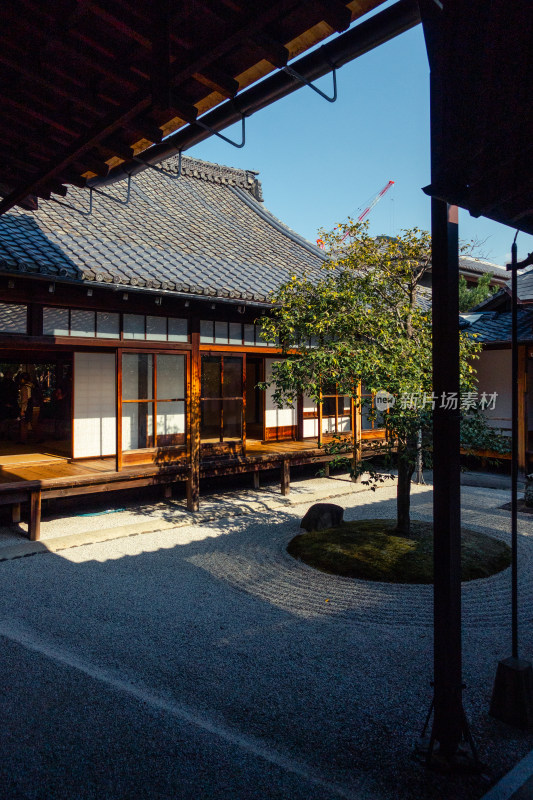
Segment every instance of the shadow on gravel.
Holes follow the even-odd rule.
[[[476,777],[448,778],[431,774],[411,759],[413,742],[420,730],[431,698],[432,660],[431,627],[380,621],[380,595],[375,593],[375,617],[361,624],[332,608],[317,613],[331,598],[332,576],[316,576],[283,554],[285,545],[299,529],[299,517],[282,509],[267,512],[203,522],[190,531],[191,538],[179,545],[164,533],[124,538],[95,546],[7,562],[0,566],[4,590],[0,613],[43,645],[43,652],[75,654],[60,663],[65,677],[50,678],[38,657],[20,667],[25,680],[0,702],[9,732],[3,746],[4,765],[18,759],[34,765],[32,770],[21,770],[16,789],[23,795],[93,797],[182,796],[183,750],[174,722],[158,710],[153,728],[146,731],[139,715],[137,736],[131,738],[131,727],[113,734],[129,742],[128,749],[107,744],[108,726],[117,724],[124,700],[120,694],[110,699],[84,698],[86,676],[79,663],[110,671],[132,685],[149,687],[151,693],[180,704],[243,735],[256,737],[267,746],[312,766],[324,777],[358,789],[362,780],[366,796],[378,800],[452,797],[456,800],[478,799],[487,788]],[[496,660],[506,654],[506,643],[500,629],[474,630],[475,653],[466,658],[469,688],[464,701],[483,759],[499,776],[533,745],[533,736],[505,729],[486,715]],[[357,508],[361,515],[384,516],[391,512],[391,501],[376,499]],[[222,784],[213,796],[243,798],[257,795],[236,793]],[[427,495],[414,497],[414,511],[427,508]],[[83,765],[87,793],[79,793],[79,765]],[[141,763],[145,768],[145,784],[132,783]],[[150,794],[152,775],[164,784],[157,795]],[[350,612],[366,599],[361,595],[349,598]],[[109,794],[108,775],[113,773],[119,792]],[[431,614],[431,592],[418,596]],[[29,703],[24,686],[40,687]],[[282,782],[269,796],[284,797]],[[175,742],[169,757],[168,742]]]

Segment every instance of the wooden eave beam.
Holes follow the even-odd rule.
[[[277,68],[282,68],[287,65],[289,58],[289,51],[285,46],[271,37],[263,33],[256,33],[251,38],[251,42],[262,54],[264,58]]]
[[[214,91],[218,92],[227,98],[231,98],[235,96],[239,90],[239,82],[221,70],[211,65],[210,67],[204,68],[202,72],[194,73],[192,77],[200,83]]]
[[[66,147],[57,160],[34,181],[26,183],[12,192],[0,202],[0,214],[7,210],[41,187],[45,183],[64,171],[74,159],[78,160],[81,155],[98,146],[100,141],[110,135],[118,128],[124,126],[138,115],[146,112],[150,105],[151,95],[142,89],[137,91],[118,108],[106,116],[96,125],[78,137],[75,142]],[[262,12],[249,14],[233,32],[221,38],[219,30],[212,41],[204,41],[201,48],[188,55],[186,63],[172,65],[171,73],[175,85],[200,72],[228,52],[267,26],[278,20],[294,8],[294,0],[280,0],[269,5]]]
[[[347,29],[350,25],[352,16],[351,12],[341,0],[313,0],[313,4],[318,7],[323,20],[336,32],[341,32]]]

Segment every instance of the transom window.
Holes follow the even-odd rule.
[[[122,447],[124,451],[158,447],[171,447],[186,445],[186,356],[173,354],[129,353],[122,356]]]
[[[90,338],[120,339],[121,313],[59,307],[43,307],[43,335]],[[187,319],[139,314],[122,314],[123,338],[127,340],[188,342],[188,323]]]
[[[0,333],[18,333],[27,334],[27,305],[9,303],[0,303]]]
[[[278,346],[273,343],[266,343],[260,336],[261,324],[244,324],[224,321],[204,320],[200,320],[200,342],[204,344],[216,344],[237,345],[254,346],[271,347]]]

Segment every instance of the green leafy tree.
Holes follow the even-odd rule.
[[[278,404],[294,404],[299,394],[305,393],[319,404],[323,387],[336,383],[338,393],[351,396],[358,403],[358,385],[361,381],[369,392],[387,391],[396,400],[382,417],[389,447],[394,450],[398,471],[397,500],[397,530],[408,534],[410,525],[410,485],[417,458],[417,442],[421,431],[423,447],[430,448],[432,406],[441,399],[432,396],[431,329],[430,297],[419,284],[430,265],[431,243],[429,234],[417,229],[404,231],[397,239],[374,239],[365,223],[336,228],[332,233],[321,235],[330,253],[323,274],[318,280],[295,275],[277,290],[273,298],[275,310],[263,323],[265,338],[272,341],[278,336],[286,357],[273,365],[274,398]],[[472,337],[460,333],[461,392],[472,392],[475,388],[475,371],[472,363],[481,348]],[[360,475],[363,470],[356,451],[358,444],[345,438],[343,446],[352,448],[352,476]],[[343,447],[337,442],[331,452],[339,452]]]
[[[464,313],[469,311],[495,293],[498,289],[489,285],[494,273],[485,273],[479,277],[475,286],[470,287],[462,274],[459,278],[459,311]]]

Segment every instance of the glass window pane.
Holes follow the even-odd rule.
[[[225,397],[242,397],[243,393],[243,380],[242,376],[243,370],[243,362],[241,357],[224,357],[223,391],[222,395]]]
[[[120,336],[120,321],[118,313],[97,312],[97,337],[118,339]]]
[[[8,303],[0,303],[0,331],[10,333],[27,333],[27,305]]]
[[[372,411],[371,402],[371,398],[361,398],[361,422],[362,430],[370,430],[374,427],[370,416]]]
[[[128,339],[145,340],[145,319],[144,315],[124,314],[123,318],[124,338]]]
[[[187,319],[168,318],[168,341],[188,342],[188,323]]]
[[[218,399],[201,400],[201,425],[200,432],[202,441],[213,442],[220,442],[221,415],[221,407],[222,401]]]
[[[151,354],[123,354],[122,381],[122,395],[124,400],[145,399],[153,399],[152,378],[152,364],[153,358]]]
[[[221,395],[221,369],[222,359],[218,356],[203,356],[201,362],[201,396],[205,398],[219,398]]]
[[[66,308],[59,308],[45,307],[43,310],[43,335],[64,336],[69,336],[69,310]]]
[[[157,356],[157,398],[171,400],[185,397],[185,356],[181,355],[161,354]]]
[[[244,344],[248,346],[255,346],[255,326],[252,324],[244,324]]]
[[[148,316],[146,318],[146,339],[153,341],[166,341],[167,337],[167,321],[166,317]]]
[[[223,321],[215,321],[215,343],[220,344],[228,344],[228,323]]]
[[[185,444],[186,438],[185,433],[186,429],[185,412],[185,401],[174,401],[170,402],[158,402],[157,407],[157,447],[169,446],[173,446]]]
[[[86,337],[95,337],[95,311],[88,311],[72,309],[71,312],[71,336]]]
[[[255,325],[256,337],[256,344],[260,346],[266,346],[266,342],[265,341],[261,335],[261,323],[259,323]]]
[[[235,345],[242,345],[242,325],[239,323],[229,323],[229,343]]]
[[[325,397],[323,403],[323,408],[322,413],[324,417],[329,416],[335,417],[335,413],[336,397]]]
[[[223,400],[223,437],[224,441],[233,440],[242,440],[242,411],[243,405],[242,400]]]
[[[213,343],[214,339],[214,324],[212,321],[200,320],[200,342],[205,343]]]
[[[133,450],[154,447],[153,424],[153,403],[143,403],[127,403],[123,405],[122,416],[122,450]]]
[[[350,396],[339,396],[338,399],[338,414],[342,416],[343,415],[350,415]]]

